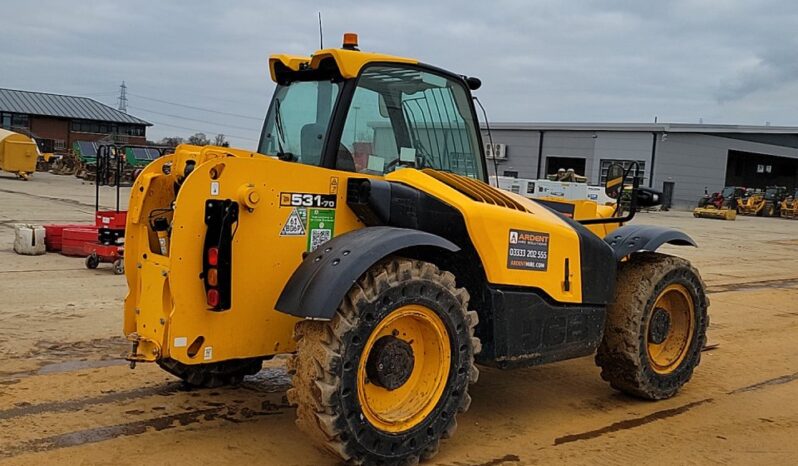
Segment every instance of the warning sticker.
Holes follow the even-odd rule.
[[[546,271],[548,262],[549,240],[549,234],[529,231],[517,230],[510,230],[507,267],[511,269],[517,269],[539,271]]]
[[[308,228],[309,232],[308,239],[308,251],[313,251],[318,247],[332,238],[334,233],[335,213],[335,209],[310,209],[308,219]]]
[[[286,220],[285,224],[280,232],[280,236],[303,236],[306,232],[306,209],[295,208],[294,207]]]
[[[330,194],[337,194],[338,192],[338,188],[339,182],[338,177],[331,177],[330,180]]]

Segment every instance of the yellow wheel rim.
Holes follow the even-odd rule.
[[[662,291],[657,298],[654,305],[654,311],[649,317],[646,330],[646,341],[648,357],[652,368],[657,374],[670,374],[678,368],[688,353],[694,332],[695,324],[694,302],[687,288],[680,284],[671,284]],[[658,312],[663,312],[667,314],[669,325],[663,340],[658,343],[651,341],[651,329],[654,316]]]
[[[434,409],[443,394],[450,373],[451,351],[448,332],[443,322],[434,311],[424,306],[412,304],[400,307],[393,311],[378,324],[368,339],[361,355],[358,367],[357,391],[363,414],[372,425],[380,430],[393,433],[402,432],[413,428],[425,419]],[[381,337],[393,336],[409,344],[413,354],[413,367],[408,379],[399,387],[393,390],[386,389],[368,380],[366,366],[375,344]]]

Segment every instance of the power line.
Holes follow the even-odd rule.
[[[185,120],[197,122],[210,124],[219,126],[223,126],[248,131],[259,131],[259,128],[255,128],[238,126],[232,125],[211,121],[205,120],[186,117],[172,114],[159,112],[145,108],[130,105],[129,108],[158,115]]]
[[[225,133],[219,133],[215,131],[212,131],[175,125],[150,120],[153,124],[164,126],[191,131],[199,132],[211,135],[215,133],[219,134],[223,134],[228,137],[245,140],[256,142],[260,142],[257,139],[236,135]]]
[[[208,112],[216,114],[236,117],[254,120],[258,121],[262,121],[264,119],[261,117],[255,117],[247,115],[225,112],[212,109],[205,108],[182,104],[159,99],[153,98],[131,93],[129,95],[137,97],[143,99],[180,107],[202,111]]]

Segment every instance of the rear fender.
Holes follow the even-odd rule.
[[[686,234],[678,230],[672,228],[649,225],[626,225],[615,230],[604,238],[604,241],[608,243],[612,248],[616,260],[620,260],[629,255],[636,252],[647,251],[654,251],[664,244],[670,244],[682,246],[692,246],[697,247],[696,242]]]
[[[329,320],[334,317],[336,310],[355,281],[373,265],[390,254],[412,247],[423,246],[439,248],[453,253],[461,249],[449,240],[433,234],[417,230],[402,228],[377,226],[362,228],[339,236],[325,243],[307,256],[289,279],[275,305],[276,310],[294,316],[308,319]]]

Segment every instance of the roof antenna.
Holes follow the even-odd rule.
[[[320,49],[323,49],[323,37],[322,20],[322,16],[320,10],[318,13],[319,29]]]

